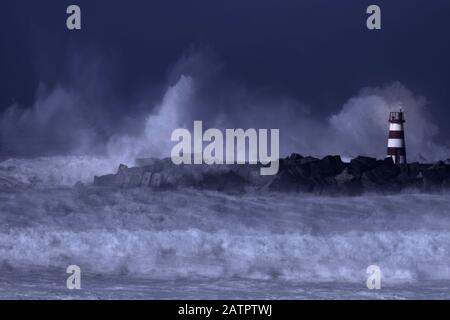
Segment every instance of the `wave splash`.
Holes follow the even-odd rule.
[[[39,187],[0,190],[0,269],[63,268],[76,263],[85,272],[100,274],[126,274],[155,279],[204,278],[284,279],[308,282],[333,281],[361,282],[366,280],[366,267],[372,264],[380,265],[385,281],[414,282],[424,280],[450,280],[450,199],[446,194],[400,194],[392,196],[368,195],[353,197],[331,197],[296,194],[256,194],[236,195],[188,189],[174,191],[154,192],[144,189],[103,189],[90,186],[67,186],[81,177],[87,180],[94,170],[74,175],[81,167],[74,166],[74,170],[65,170],[56,181],[43,181]],[[13,172],[22,172],[23,182],[32,168],[41,167],[43,177],[47,169],[59,167],[48,163],[42,168],[41,159],[27,166],[15,160]],[[100,162],[91,162],[92,168],[96,166],[109,169]],[[69,159],[56,159],[56,163],[63,163]]]

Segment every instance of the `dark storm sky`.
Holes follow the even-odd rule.
[[[140,0],[118,1],[95,0],[83,1],[42,0],[38,1],[6,0],[0,4],[0,112],[15,103],[27,108],[33,106],[40,83],[44,83],[49,91],[55,85],[70,85],[81,71],[73,61],[74,56],[81,56],[83,62],[94,56],[102,62],[98,72],[103,74],[108,99],[127,101],[140,89],[151,86],[155,87],[164,82],[171,67],[185,51],[192,47],[206,47],[215,53],[223,66],[223,75],[241,81],[249,87],[265,87],[280,94],[286,94],[314,107],[315,116],[324,116],[342,107],[343,103],[363,86],[377,86],[394,81],[400,81],[416,94],[426,96],[430,104],[429,109],[444,138],[450,137],[447,121],[450,115],[450,1],[441,0],[431,1],[408,0],[402,1],[258,0],[221,1],[213,0]],[[79,4],[82,10],[82,31],[70,32],[65,28],[66,8],[70,4]],[[366,29],[366,7],[371,4],[378,4],[382,10],[382,31],[370,31]],[[127,109],[115,107],[112,103],[110,113],[120,116],[126,114]]]

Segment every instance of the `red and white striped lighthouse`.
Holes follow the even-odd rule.
[[[406,150],[404,128],[404,114],[401,108],[399,112],[390,112],[389,121],[389,133],[387,153],[387,157],[392,157],[395,164],[406,164]]]

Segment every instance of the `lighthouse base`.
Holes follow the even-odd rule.
[[[406,161],[406,156],[402,155],[389,155],[385,158],[392,158],[393,163],[396,164],[404,164],[408,163]]]

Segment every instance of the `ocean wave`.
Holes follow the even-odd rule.
[[[130,274],[153,279],[205,278],[284,279],[308,282],[333,281],[361,282],[366,280],[366,268],[373,263],[379,266],[386,281],[450,280],[450,197],[446,194],[403,193],[389,196],[374,194],[350,197],[321,196],[305,194],[278,194],[274,192],[251,192],[240,195],[190,189],[181,189],[169,191],[153,191],[147,188],[122,189],[100,188],[90,185],[72,185],[77,181],[90,181],[94,175],[112,170],[112,164],[106,159],[79,157],[63,157],[29,160],[8,160],[0,163],[0,171],[10,184],[8,188],[0,191],[0,268],[17,269],[65,269],[70,264],[77,264],[86,272],[101,274]],[[14,185],[14,181],[28,185],[26,189]],[[31,184],[34,176],[41,183]]]
[[[9,186],[33,186],[42,185],[46,186],[63,185],[72,185],[79,181],[86,183],[92,183],[94,175],[99,175],[111,173],[117,170],[118,164],[107,157],[81,156],[57,156],[55,157],[42,157],[30,159],[22,159],[12,158],[0,162],[0,186],[2,185],[2,181]]]
[[[280,234],[276,235],[264,233],[234,234],[224,230],[211,233],[195,229],[165,231],[125,230],[107,231],[102,229],[77,232],[66,230],[48,230],[40,228],[27,228],[0,234],[0,254],[2,262],[11,267],[27,267],[63,268],[70,264],[77,264],[86,272],[105,274],[134,274],[154,279],[213,278],[284,279],[308,282],[333,281],[361,282],[366,278],[365,269],[372,264],[380,265],[384,280],[389,282],[450,279],[450,233],[406,232],[383,232],[373,233],[351,232],[343,234],[325,235]]]

